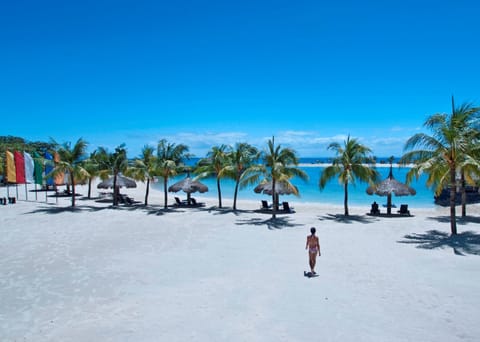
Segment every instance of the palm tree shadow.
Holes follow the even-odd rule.
[[[456,222],[461,225],[465,225],[471,223],[480,223],[480,217],[476,217],[468,216],[466,217],[457,217]],[[450,223],[450,216],[440,216],[436,217],[428,217],[428,219],[442,223]]]
[[[300,226],[304,226],[302,224],[294,223],[287,217],[278,217],[274,219],[272,218],[265,219],[257,218],[253,218],[245,220],[239,220],[235,223],[238,225],[245,225],[266,226],[270,230],[288,228]]]
[[[318,216],[318,219],[321,221],[325,220],[334,221],[340,223],[352,224],[353,223],[361,223],[365,224],[372,223],[377,220],[378,219],[376,219],[372,217],[361,215],[348,215],[348,216],[340,214],[324,214],[326,215]]]
[[[70,206],[65,207],[61,207],[54,205],[56,206],[46,206],[30,211],[28,214],[42,213],[47,214],[59,214],[69,212],[75,213],[79,213],[87,211],[94,212],[109,209],[109,207],[103,207],[83,205],[78,205],[74,207]]]
[[[436,230],[430,230],[423,234],[410,234],[404,236],[405,240],[399,241],[397,243],[416,244],[417,248],[428,249],[433,249],[449,247],[453,249],[454,254],[459,255],[464,255],[469,254],[476,255],[480,255],[480,234],[469,231],[463,232],[456,235],[451,235],[447,233]]]

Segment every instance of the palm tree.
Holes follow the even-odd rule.
[[[91,191],[93,179],[98,176],[99,167],[98,163],[96,159],[97,155],[97,151],[95,151],[90,154],[89,158],[83,161],[83,165],[84,169],[88,172],[89,176],[88,177],[88,197],[90,200],[91,196]]]
[[[70,141],[65,143],[60,145],[55,142],[54,143],[57,149],[57,152],[61,160],[56,163],[50,175],[54,176],[61,174],[67,174],[69,178],[69,181],[72,187],[72,207],[75,207],[75,185],[77,181],[86,179],[89,175],[89,174],[82,165],[87,145],[87,142],[80,137],[72,148]]]
[[[351,139],[349,135],[342,145],[338,142],[334,142],[328,145],[327,149],[334,151],[335,155],[331,166],[326,167],[322,172],[320,177],[319,184],[320,190],[324,189],[328,181],[338,176],[339,183],[343,185],[344,189],[344,215],[349,216],[348,201],[348,185],[351,184],[355,185],[356,178],[364,182],[374,182],[378,177],[378,172],[372,167],[374,159],[370,157],[371,149],[359,143],[357,139]]]
[[[195,173],[198,174],[197,178],[205,178],[214,175],[216,178],[218,197],[219,204],[219,208],[222,208],[222,200],[220,180],[224,176],[222,171],[227,164],[228,160],[228,152],[232,148],[228,146],[223,144],[220,146],[215,146],[207,153],[207,157],[203,159],[199,160]]]
[[[146,181],[146,189],[144,205],[147,206],[148,202],[149,191],[150,181],[154,179],[154,176],[156,164],[156,158],[154,154],[155,148],[147,145],[142,148],[140,157],[135,160],[133,164],[129,169],[128,174],[137,180],[144,182]]]
[[[157,148],[157,157],[156,174],[162,178],[164,183],[164,208],[167,209],[168,205],[168,191],[167,187],[169,178],[175,176],[185,168],[184,161],[190,158],[190,154],[188,154],[188,146],[181,144],[177,145],[173,143],[169,143],[164,139],[159,141]]]
[[[276,193],[276,186],[280,183],[286,188],[291,189],[293,194],[298,195],[298,189],[289,181],[294,177],[298,177],[303,180],[308,180],[308,175],[303,170],[298,167],[299,161],[294,150],[290,148],[282,148],[281,145],[275,146],[274,136],[272,139],[267,142],[267,149],[264,153],[264,163],[263,172],[266,177],[265,181],[272,181],[272,219],[276,219],[276,214],[278,203],[278,196]]]
[[[424,124],[433,134],[417,133],[406,142],[404,149],[411,150],[403,155],[401,162],[406,163],[415,163],[407,175],[410,181],[414,175],[418,178],[421,173],[428,173],[427,186],[433,186],[437,195],[446,187],[450,187],[450,226],[452,235],[457,235],[456,216],[457,171],[463,174],[464,179],[471,180],[468,172],[479,165],[475,150],[471,147],[479,143],[477,125],[480,108],[467,103],[455,108],[454,100],[452,96],[452,114],[439,113],[431,115]]]
[[[236,204],[238,195],[238,190],[254,183],[258,180],[259,174],[259,166],[254,164],[259,157],[259,153],[257,149],[247,143],[237,143],[232,151],[227,154],[227,164],[219,173],[221,177],[226,177],[234,180],[235,182],[234,198],[233,203],[234,212],[237,208]]]
[[[114,176],[113,187],[114,191],[113,196],[113,205],[116,206],[118,205],[119,192],[119,188],[117,186],[117,177],[119,173],[128,173],[128,166],[127,151],[124,143],[115,148],[115,152],[111,153],[105,148],[101,147],[98,149],[97,158],[96,157],[99,167],[99,174],[101,179],[106,179],[110,175]]]

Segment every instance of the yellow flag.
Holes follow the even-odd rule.
[[[16,183],[16,169],[15,164],[14,157],[13,153],[12,153],[7,150],[6,153],[6,179],[8,183]]]

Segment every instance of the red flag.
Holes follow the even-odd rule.
[[[19,184],[24,184],[26,183],[25,170],[25,165],[24,156],[22,152],[15,151],[14,154],[15,165],[16,171],[16,183]]]

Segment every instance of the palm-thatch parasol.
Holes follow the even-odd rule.
[[[281,195],[298,194],[298,188],[290,183],[284,182],[276,182],[275,185],[275,191],[276,195]],[[274,194],[273,193],[273,182],[271,181],[263,181],[258,185],[254,188],[254,192],[257,193],[262,193],[270,195]]]
[[[387,196],[387,214],[391,214],[392,201],[391,198],[393,192],[397,196],[403,196],[414,195],[416,194],[416,190],[409,186],[394,179],[392,169],[392,165],[390,165],[390,171],[388,177],[380,183],[373,185],[367,188],[366,192],[370,195],[375,194],[381,196]]]
[[[132,179],[124,176],[120,174],[118,174],[116,178],[116,187],[121,188],[121,187],[132,188],[136,188],[136,182]],[[97,188],[102,189],[106,189],[113,188],[114,186],[114,176],[113,176],[109,178],[108,179],[101,182],[97,185]]]
[[[279,204],[279,195],[288,195],[293,194],[298,196],[299,192],[297,187],[289,182],[281,181],[277,181],[275,184],[275,195],[273,196],[276,208],[278,208]],[[258,185],[254,189],[254,193],[260,193],[267,194],[271,196],[273,195],[273,182],[270,180],[264,180]]]
[[[202,183],[198,181],[193,180],[190,176],[187,176],[187,177],[180,181],[170,186],[168,189],[169,192],[174,192],[183,191],[188,194],[187,195],[187,202],[190,203],[190,199],[191,193],[197,192],[204,193],[208,191],[208,187]]]

